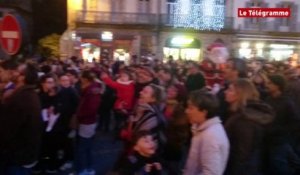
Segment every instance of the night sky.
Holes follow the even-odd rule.
[[[38,41],[38,39],[53,33],[62,34],[67,28],[67,0],[34,0],[32,1],[33,17],[33,41]]]

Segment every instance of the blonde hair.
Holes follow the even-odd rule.
[[[231,105],[231,110],[234,111],[241,109],[247,105],[248,101],[255,101],[259,100],[259,94],[257,90],[252,82],[246,79],[238,79],[238,80],[232,83],[237,92],[238,97],[238,101]]]

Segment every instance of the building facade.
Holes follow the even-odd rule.
[[[68,0],[68,29],[61,38],[61,49],[62,57],[78,56],[90,61],[93,59],[115,59],[128,60],[135,55],[138,57],[149,57],[161,59],[171,55],[176,59],[198,60],[204,58],[207,47],[217,40],[223,42],[233,55],[247,58],[254,57],[264,57],[270,59],[282,59],[291,55],[299,52],[300,13],[298,13],[298,8],[300,1],[293,1],[289,2],[277,0],[272,1],[256,0],[248,0],[244,1],[234,0],[230,1],[220,0],[112,0]],[[264,18],[237,18],[237,10],[241,7],[290,7],[293,15],[289,18],[268,19]]]
[[[294,54],[299,54],[300,46],[299,48],[300,38],[300,1],[288,0],[253,0],[241,1],[236,0],[228,2],[228,15],[234,18],[234,23],[233,28],[236,32],[235,39],[233,43],[233,47],[235,48],[235,55],[242,57],[248,58],[255,57],[260,57],[265,58],[271,60],[283,60],[290,57]],[[291,14],[290,18],[237,18],[237,9],[242,7],[249,8],[290,8]]]

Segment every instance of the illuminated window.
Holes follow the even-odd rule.
[[[248,48],[242,48],[240,49],[239,50],[239,54],[241,58],[247,58],[248,59],[252,57],[252,50]]]

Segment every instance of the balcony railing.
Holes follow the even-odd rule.
[[[178,24],[178,21],[175,21],[178,19],[178,15],[170,14],[163,14],[159,15],[155,14],[133,13],[119,13],[109,12],[89,11],[78,11],[77,14],[77,22],[89,23],[108,24],[140,24],[156,26],[165,26],[169,27],[176,26],[185,26],[184,23],[184,19],[188,17],[186,15],[182,15],[180,19],[181,23]],[[225,20],[224,24],[221,24],[221,28],[226,29],[232,29],[233,23],[233,18],[226,17]],[[200,26],[201,24],[201,20],[197,20]]]
[[[273,21],[262,22],[254,23],[247,22],[243,25],[239,27],[239,30],[246,31],[256,31],[273,32],[300,32],[300,23],[294,22],[288,25],[283,25],[281,24],[277,21],[273,20]]]
[[[154,25],[158,23],[157,17],[158,16],[154,14],[150,14],[126,13],[113,13],[109,12],[89,11],[80,11],[78,12],[77,13],[77,22],[92,23],[97,23],[116,24],[145,24]]]
[[[134,24],[138,25],[140,24],[144,25],[159,26],[165,26],[169,27],[176,26],[178,21],[178,15],[170,14],[163,14],[159,15],[155,14],[135,13],[113,12],[89,11],[77,11],[77,22],[97,24]],[[277,21],[259,22],[255,24],[245,23],[237,28],[234,28],[234,17],[224,17],[224,24],[222,24],[222,29],[229,30],[250,31],[259,32],[257,31],[274,32],[300,32],[300,23],[294,23],[288,26],[280,26]],[[187,16],[183,15],[182,14],[181,21]],[[197,20],[198,24],[202,20]],[[208,18],[207,16],[202,18]]]
[[[215,21],[213,20],[217,18],[213,16],[212,17],[208,16],[206,16],[201,19],[197,19],[193,21],[191,21],[189,20],[189,16],[185,15],[164,14],[163,14],[161,15],[160,16],[160,24],[164,26],[185,26],[189,25],[189,22],[193,22],[192,26],[199,26],[200,29],[206,21],[211,22],[208,20],[210,17],[211,21]],[[225,17],[223,23],[221,19],[220,18],[220,22],[216,25],[219,25],[219,28],[224,29],[232,29],[233,25],[233,17]],[[177,17],[180,16],[179,18]],[[204,20],[205,19],[207,20]]]

